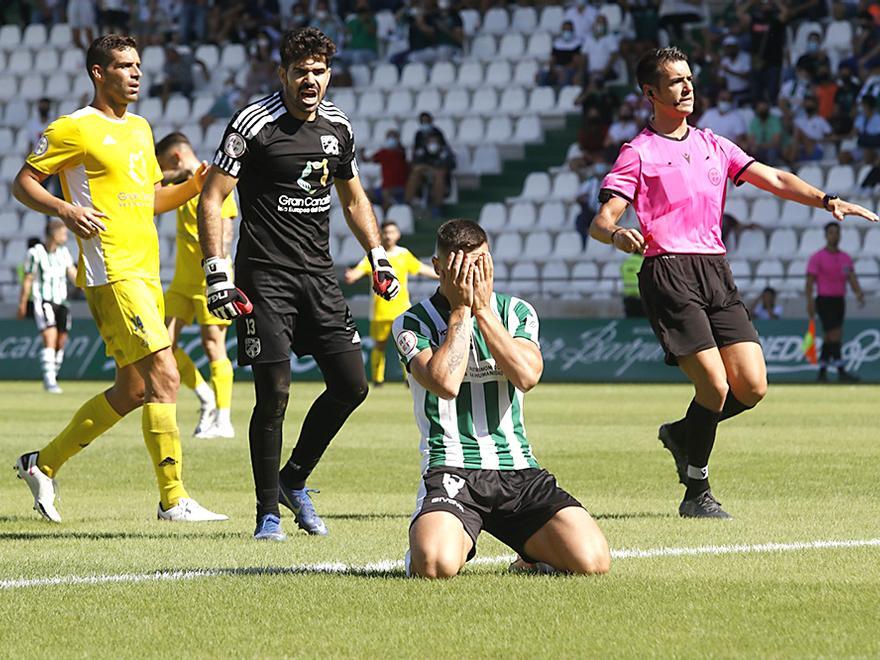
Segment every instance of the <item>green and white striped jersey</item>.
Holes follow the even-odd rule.
[[[71,254],[66,246],[61,245],[49,253],[43,244],[39,243],[28,250],[25,266],[25,273],[33,275],[32,296],[35,303],[49,302],[61,305],[66,302],[68,295],[68,269],[74,265]]]
[[[416,420],[420,433],[424,469],[435,467],[456,467],[468,469],[514,470],[538,467],[526,435],[523,411],[523,393],[508,380],[497,366],[474,318],[471,335],[471,347],[466,374],[457,397],[447,401],[426,390],[412,376],[408,376]],[[395,320],[392,331],[397,349],[405,366],[422,351],[428,348],[437,349],[445,339],[450,311],[448,303],[439,293],[415,305]],[[521,337],[538,344],[539,322],[534,308],[526,301],[510,296],[492,293],[491,308],[513,337]]]

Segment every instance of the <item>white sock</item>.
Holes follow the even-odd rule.
[[[55,369],[56,377],[60,370],[63,362],[64,356],[64,349],[57,349],[55,356]]]
[[[43,347],[41,355],[41,361],[44,380],[46,384],[51,386],[56,384],[56,352],[54,348]]]
[[[226,426],[231,424],[230,408],[218,408],[215,423]]]
[[[210,385],[206,382],[202,381],[195,389],[195,392],[200,401],[203,408],[212,408],[216,405],[214,392]]]

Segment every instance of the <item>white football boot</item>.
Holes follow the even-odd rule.
[[[54,504],[57,493],[57,483],[40,470],[37,464],[38,452],[31,452],[22,455],[17,460],[14,467],[17,471],[18,477],[26,482],[34,496],[34,510],[38,511],[47,521],[61,523],[61,517]]]
[[[180,498],[178,504],[166,511],[162,509],[160,504],[157,511],[157,519],[178,522],[192,522],[223,521],[228,520],[228,516],[210,511],[201,506],[197,501],[191,498]]]
[[[210,406],[202,406],[200,409],[200,415],[198,423],[193,433],[194,438],[207,439],[215,437],[214,430],[215,420],[217,409],[212,403]]]

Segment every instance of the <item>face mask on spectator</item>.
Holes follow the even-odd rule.
[[[574,36],[573,30],[569,30],[567,29],[562,31],[561,35],[564,40],[571,40]]]
[[[435,141],[431,141],[426,144],[426,150],[431,154],[435,155],[440,152],[441,147],[440,143]]]
[[[399,144],[398,138],[390,137],[385,140],[385,147],[388,149],[394,149],[398,148]]]
[[[319,10],[315,12],[315,17],[319,20],[325,20],[328,16],[328,12],[324,10]]]
[[[575,5],[578,7],[582,7],[586,6],[587,2],[587,0],[575,0]]]
[[[729,101],[719,101],[717,105],[718,110],[724,115],[732,109],[732,103]]]
[[[593,31],[594,36],[599,37],[605,36],[607,32],[607,28],[606,26],[598,24],[594,26]]]
[[[441,10],[447,10],[450,8],[451,4],[449,0],[438,0],[438,8]]]
[[[820,45],[819,43],[814,41],[810,41],[807,45],[807,51],[811,53],[815,53],[818,52]]]

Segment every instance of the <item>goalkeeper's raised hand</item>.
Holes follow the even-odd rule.
[[[376,294],[386,300],[390,301],[399,293],[400,287],[399,281],[387,257],[387,255],[383,247],[379,246],[371,249],[368,255],[372,270],[372,288]]]
[[[206,294],[208,310],[215,316],[225,320],[231,320],[241,315],[247,315],[253,310],[253,306],[245,294],[232,283],[229,260],[219,257],[210,257],[203,262],[207,285]]]

